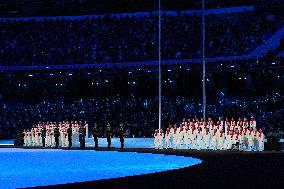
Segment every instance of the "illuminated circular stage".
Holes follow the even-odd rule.
[[[202,161],[196,158],[170,155],[128,152],[100,151],[83,150],[85,151],[73,150],[69,151],[63,150],[54,150],[20,149],[4,148],[0,150],[0,160],[1,164],[0,169],[0,188],[13,188],[26,187],[43,186],[88,181],[114,178],[152,173],[176,169],[182,168],[195,165],[201,163]]]

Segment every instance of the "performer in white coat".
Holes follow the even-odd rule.
[[[27,142],[28,140],[28,146],[33,146],[32,137],[32,132],[30,131],[27,132],[28,134]]]
[[[248,118],[244,118],[243,124],[243,128],[248,128],[249,127],[249,123],[247,119]]]
[[[196,149],[196,143],[197,131],[195,127],[193,126],[191,127],[190,138],[190,149]]]
[[[28,131],[25,129],[23,133],[24,137],[24,146],[28,146]]]
[[[204,146],[203,144],[203,149],[209,150],[207,149],[209,149],[210,141],[210,135],[209,130],[207,127],[206,130],[203,136]]]
[[[202,129],[203,128],[199,127],[197,134],[196,149],[199,150],[203,148],[203,138]]]
[[[230,133],[226,138],[227,145],[226,149],[227,147],[227,150],[231,150],[232,148],[233,135],[233,131],[228,132]]]
[[[220,125],[222,130],[224,129],[224,121],[222,120],[222,116],[221,118],[220,116],[218,121]],[[219,131],[220,131],[220,130],[219,129]]]
[[[247,139],[248,137],[248,150],[251,151],[253,150],[253,140],[254,136],[252,128],[250,128],[248,134]]]
[[[36,146],[35,134],[35,130],[33,127],[30,132],[31,132],[31,142],[30,146]]]
[[[227,134],[230,129],[230,123],[228,118],[226,118],[225,125],[225,133]]]
[[[248,138],[249,134],[248,127],[244,127],[243,134],[243,148],[244,150],[248,150]]]
[[[34,131],[34,137],[35,135],[34,140],[34,146],[39,146],[39,134],[37,128],[35,128]]]
[[[256,129],[256,122],[254,118],[254,116],[251,116],[250,126],[252,129]]]
[[[164,134],[162,129],[160,129],[158,139],[158,147],[159,149],[163,149],[163,144]]]
[[[217,130],[216,128],[213,132],[213,133],[211,137],[211,149],[216,150],[217,148],[217,136],[216,132],[217,134]]]
[[[224,134],[222,130],[220,130],[218,136],[218,143],[217,148],[218,150],[222,150],[224,145]]]
[[[261,151],[265,150],[264,149],[264,141],[265,137],[263,132],[262,129],[259,129],[258,136],[258,140],[259,146],[258,150]]]
[[[190,131],[188,127],[189,126],[186,126],[184,131],[184,135],[185,149],[189,149],[190,141]]]
[[[181,123],[179,129],[178,138],[179,148],[182,149],[183,149],[184,141],[184,130],[182,125]]]
[[[179,139],[178,141],[179,137],[179,132],[176,124],[175,123],[173,130],[173,145],[174,147],[172,148],[176,149],[177,149],[177,148],[179,144]]]
[[[154,135],[154,145],[155,149],[158,149],[159,145],[159,134],[158,129],[156,129]]]
[[[166,149],[169,149],[170,147],[170,139],[171,137],[170,128],[167,128],[166,132],[165,133],[165,145]]]

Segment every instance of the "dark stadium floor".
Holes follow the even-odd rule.
[[[172,154],[195,157],[204,161],[201,164],[190,167],[177,170],[163,172],[159,173],[120,178],[103,180],[61,185],[44,187],[40,188],[81,188],[126,189],[148,189],[153,188],[157,189],[182,188],[252,188],[284,188],[284,152],[240,152],[218,151],[196,151],[174,150],[137,149],[110,149],[115,151],[128,152],[159,153],[168,154]],[[103,147],[98,150],[108,150]],[[79,148],[71,148],[75,150]]]

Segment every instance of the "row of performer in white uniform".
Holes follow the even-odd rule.
[[[230,122],[227,118],[224,122],[221,118],[216,122],[209,118],[207,123],[202,118],[200,122],[198,119],[188,120],[183,119],[182,123],[178,128],[177,124],[171,125],[167,128],[165,132],[161,129],[162,130],[155,130],[154,137],[155,137],[154,142],[155,148],[160,149],[166,148],[181,149],[195,149],[199,150],[203,149],[222,150],[229,150],[234,149],[252,151],[250,150],[259,151],[264,151],[264,141],[265,137],[262,130],[256,128],[256,122],[252,116],[249,122],[245,117],[243,122],[240,118],[237,122],[232,119]]]
[[[84,127],[86,130],[86,134],[88,131],[88,125],[86,122],[78,121],[72,121],[70,122],[58,122],[60,123],[50,122],[45,123],[39,122],[40,123],[34,125],[31,130],[29,130],[25,129],[23,133],[24,142],[24,146],[38,146],[55,147],[56,145],[55,129],[58,128],[59,130],[59,134],[58,138],[59,146],[66,147],[71,146],[72,144],[72,139],[73,137],[73,141],[79,139],[79,131],[80,127]],[[45,145],[42,145],[44,141]]]

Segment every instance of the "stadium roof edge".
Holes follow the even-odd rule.
[[[140,17],[158,14],[157,10],[152,12],[146,12],[128,13],[108,14],[85,15],[81,16],[52,16],[32,17],[25,17],[5,18],[0,18],[0,21],[29,21],[34,20],[41,21],[47,19],[57,20],[64,19],[77,20],[89,18],[99,18],[105,16],[117,17],[134,16]],[[219,14],[227,14],[243,12],[247,12],[254,11],[255,7],[252,5],[248,6],[233,7],[225,8],[207,9],[205,13],[206,15]],[[178,15],[178,12],[182,14],[185,13],[189,15],[201,15],[201,10],[185,10],[181,11],[163,11],[162,13],[164,14],[176,16]]]
[[[77,64],[55,65],[50,65],[28,66],[0,66],[0,71],[18,71],[39,70],[66,70],[87,69],[109,69],[118,68],[141,67],[145,67],[145,66],[149,67],[158,66],[158,61],[145,61],[143,62],[138,62],[116,63],[103,63],[97,64],[99,63],[89,64]],[[252,60],[256,60],[256,58],[251,56],[245,55],[241,56],[232,56],[224,57],[206,58],[206,62],[224,62],[239,61]],[[172,60],[166,60],[162,61],[162,66],[173,65],[195,64],[201,63],[202,59],[200,58],[196,58],[198,59],[194,59]]]

